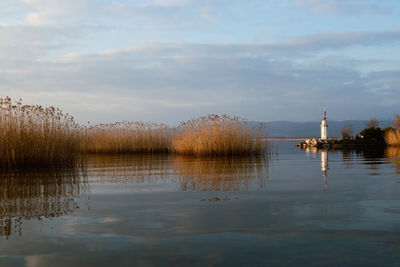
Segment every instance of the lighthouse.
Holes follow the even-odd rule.
[[[324,107],[324,114],[322,122],[320,126],[321,128],[321,140],[326,140],[327,138],[327,129],[328,127],[326,119],[326,107]]]

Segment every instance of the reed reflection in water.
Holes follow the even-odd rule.
[[[386,148],[385,153],[385,157],[395,166],[396,174],[400,174],[400,147],[390,146]]]
[[[40,220],[44,218],[57,217],[64,215],[69,214],[79,207],[78,198],[81,193],[88,191],[87,179],[85,174],[81,169],[69,168],[68,169],[39,171],[35,172],[4,172],[0,174],[0,236],[9,236],[15,234],[22,235],[22,222],[25,220],[35,219]]]
[[[181,191],[246,191],[251,189],[264,188],[267,186],[268,171],[268,159],[264,157],[229,158],[197,158],[177,157],[174,163],[174,167],[178,172],[177,180],[180,184]]]
[[[267,184],[269,159],[266,157],[254,156],[256,157],[218,157],[212,158],[166,155],[125,155],[123,156],[99,155],[89,156],[87,162],[89,182],[98,183],[120,183],[133,184],[175,183],[179,184],[179,190],[184,191],[235,191],[265,188]]]

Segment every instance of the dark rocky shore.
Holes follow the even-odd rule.
[[[314,147],[321,148],[348,148],[371,147],[382,147],[386,146],[386,143],[382,140],[375,140],[353,139],[335,139],[331,138],[333,139],[328,139],[324,140],[320,139],[307,139],[304,141],[296,145],[297,147],[304,148]]]

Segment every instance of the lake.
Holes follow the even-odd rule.
[[[53,171],[17,172],[2,173],[0,183],[0,266],[172,266],[176,265],[197,266],[274,266],[285,265],[308,266],[313,265],[336,266],[387,266],[400,265],[400,148],[380,148],[364,150],[301,150],[295,147],[296,141],[272,141],[273,153],[267,158],[254,157],[244,158],[201,158],[165,155],[105,156],[88,156],[79,168]]]

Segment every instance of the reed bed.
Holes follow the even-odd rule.
[[[4,98],[0,98],[0,168],[31,167],[44,167],[62,165],[73,162],[79,149],[79,141],[77,131],[79,129],[72,116],[63,113],[60,109],[53,107],[44,108],[37,105],[23,105],[21,100],[15,101],[8,97]]]
[[[34,168],[64,166],[68,164],[76,164],[78,155],[87,153],[102,154],[168,153],[201,156],[239,156],[260,155],[268,152],[268,142],[258,139],[265,136],[265,124],[260,124],[257,130],[246,120],[226,115],[209,115],[181,123],[178,127],[171,128],[163,124],[158,124],[147,122],[130,122],[126,121],[111,123],[83,126],[77,124],[71,116],[54,107],[44,107],[37,105],[23,105],[21,100],[15,101],[8,97],[0,99],[0,169],[9,168]]]
[[[119,154],[130,153],[152,153],[169,152],[171,144],[171,139],[173,131],[166,125],[162,124],[123,121],[114,123],[100,124],[93,126],[83,128],[81,138],[81,152],[86,153],[95,153],[100,154],[115,153]]]
[[[248,122],[249,121],[235,117],[231,117],[227,115],[217,116],[219,115],[210,115],[194,119],[181,123],[172,141],[172,151],[181,154],[201,156],[227,156],[260,155],[266,153],[268,148],[268,143],[259,139],[265,136],[265,125],[261,123],[257,130],[254,130]]]
[[[396,146],[400,146],[400,130],[398,129],[391,129],[386,131],[385,130],[384,136],[385,142],[389,145]]]

